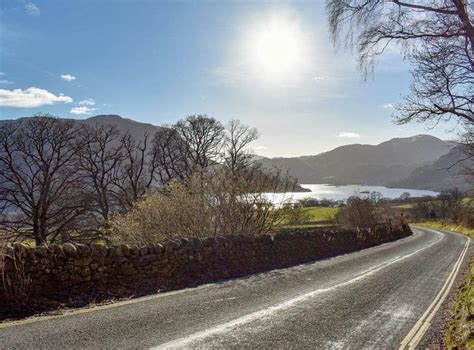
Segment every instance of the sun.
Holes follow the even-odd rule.
[[[293,16],[281,14],[273,14],[255,21],[256,23],[250,27],[245,36],[244,41],[244,50],[245,60],[250,67],[253,74],[258,77],[263,81],[270,83],[287,83],[293,81],[300,76],[303,70],[308,66],[309,60],[309,45],[305,31],[303,30],[299,20]]]

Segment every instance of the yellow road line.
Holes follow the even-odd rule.
[[[417,346],[429,327],[431,321],[439,309],[446,298],[454,282],[455,278],[458,273],[467,251],[470,243],[470,238],[468,237],[465,245],[443,286],[430,305],[402,341],[399,349],[402,350],[408,347],[408,349],[413,349]],[[434,230],[430,230],[435,232]]]

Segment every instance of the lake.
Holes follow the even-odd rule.
[[[282,193],[268,193],[267,196],[275,205],[279,205],[284,201],[294,202],[301,199],[308,198],[338,200],[345,200],[351,196],[357,195],[365,191],[373,192],[374,191],[382,193],[382,197],[393,199],[400,197],[402,193],[406,192],[410,193],[411,197],[434,196],[438,195],[438,193],[433,191],[395,188],[389,188],[382,186],[342,185],[344,186],[340,186],[321,184],[301,184],[301,186],[311,190],[311,192],[289,192],[284,194]]]

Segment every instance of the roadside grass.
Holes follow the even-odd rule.
[[[474,260],[471,259],[468,270],[465,274],[464,279],[458,291],[449,314],[450,318],[444,338],[445,346],[449,349],[474,349],[474,336],[471,331],[474,327]]]
[[[423,221],[425,222],[420,222],[414,223],[417,225],[429,228],[438,229],[460,233],[468,236],[474,239],[474,230],[473,228],[469,228],[461,225],[455,225],[439,221]]]

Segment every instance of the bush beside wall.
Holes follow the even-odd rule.
[[[352,231],[348,230],[295,229],[282,231],[272,235],[248,236],[226,236],[202,239],[186,239],[161,245],[151,244],[140,246],[119,245],[106,247],[95,245],[67,244],[35,248],[30,248],[17,244],[7,250],[3,260],[3,292],[13,293],[18,278],[23,278],[26,283],[22,283],[23,292],[29,296],[40,295],[53,296],[60,293],[91,292],[99,288],[106,288],[148,280],[159,289],[181,287],[246,275],[308,262],[366,248],[405,237],[412,233],[407,225],[404,229],[381,227],[375,230]]]

